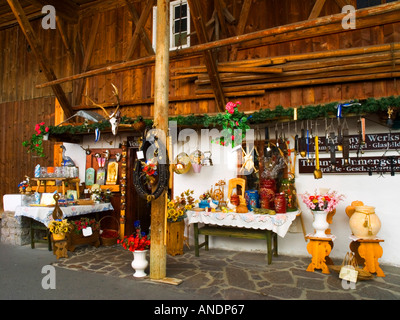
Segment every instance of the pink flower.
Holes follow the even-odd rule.
[[[45,132],[48,132],[49,130],[49,128],[47,126],[45,129]]]
[[[236,107],[236,104],[232,102],[228,102],[226,105],[226,110],[231,114],[235,113],[234,112],[234,108]]]

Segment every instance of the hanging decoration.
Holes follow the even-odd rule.
[[[151,136],[149,132],[146,132],[143,136],[141,144],[137,153],[137,158],[135,161],[133,175],[133,183],[138,195],[150,202],[160,196],[168,185],[169,175],[169,166],[167,154],[165,147],[157,136]],[[149,159],[145,159],[149,148],[154,148],[153,156]],[[153,179],[149,179],[150,176]]]

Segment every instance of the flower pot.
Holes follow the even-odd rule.
[[[202,166],[201,164],[193,163],[192,162],[192,166],[195,173],[200,173]]]
[[[131,264],[132,268],[136,271],[133,275],[135,277],[145,277],[147,274],[144,272],[148,265],[149,264],[146,258],[146,257],[148,250],[144,250],[138,251],[140,250],[136,250],[132,252],[133,254],[133,260]]]
[[[65,238],[65,233],[53,233],[52,236],[53,236],[53,240],[56,241],[64,240]]]
[[[374,207],[370,206],[355,206],[355,212],[351,216],[349,222],[350,227],[354,236],[358,238],[369,239],[374,239],[379,231],[381,227],[381,223],[379,217],[375,214]]]
[[[200,200],[199,207],[200,208],[205,208],[210,207],[208,200]]]
[[[326,235],[325,230],[329,228],[329,224],[327,221],[327,216],[328,212],[324,211],[315,211],[313,210],[314,219],[312,225],[315,230],[315,232],[312,236],[317,237],[326,238]]]

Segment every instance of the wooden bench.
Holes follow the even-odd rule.
[[[206,251],[210,250],[209,249],[209,236],[216,236],[238,238],[255,239],[259,239],[266,240],[267,244],[268,265],[272,263],[272,252],[276,256],[278,255],[277,250],[277,234],[270,230],[248,229],[245,228],[231,227],[213,226],[207,225],[203,227],[199,228],[198,223],[194,223],[195,256],[199,258],[199,249],[204,246]],[[205,240],[203,243],[199,243],[199,235],[205,235]],[[272,239],[274,243],[274,248],[272,251]]]

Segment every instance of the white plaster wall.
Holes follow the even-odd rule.
[[[345,200],[337,206],[337,210],[330,227],[336,238],[330,257],[343,259],[349,248],[351,231],[349,225],[349,219],[345,212],[345,208],[353,201],[358,200],[363,201],[365,205],[375,206],[375,211],[381,221],[382,227],[377,236],[385,240],[381,245],[383,249],[383,255],[379,261],[383,263],[400,266],[400,256],[397,251],[400,246],[400,238],[398,234],[400,227],[400,211],[399,207],[400,187],[400,172],[392,176],[387,172],[383,177],[376,173],[370,176],[366,173],[348,174],[324,174],[322,179],[315,180],[312,174],[299,174],[296,163],[296,186],[298,195],[306,191],[311,192],[321,187],[336,190],[346,196]],[[218,151],[230,158],[230,165],[222,163],[210,168],[203,168],[199,174],[191,172],[186,175],[174,175],[174,190],[176,195],[189,188],[194,189],[196,198],[219,180],[223,178],[227,181],[235,176],[235,166],[236,156],[229,156],[228,149]],[[218,237],[210,237],[210,247],[242,251],[259,251],[266,252],[266,243],[262,240],[236,239]],[[303,233],[294,233],[288,232],[284,238],[278,237],[278,252],[283,255],[310,256],[307,251]],[[306,233],[313,233],[312,222],[312,215],[299,198]],[[367,120],[366,125],[367,133],[386,133],[388,129]],[[350,119],[348,123],[351,134],[357,134],[356,119]],[[384,150],[376,152],[365,151],[365,156],[383,156]],[[318,130],[320,135],[324,135],[325,127],[323,122],[319,122]],[[329,158],[329,154],[321,152],[319,158]],[[388,151],[386,155],[398,155],[398,151]],[[191,226],[190,231],[191,242],[193,245],[193,229]],[[197,148],[188,148],[184,151],[190,153]],[[294,136],[294,129],[292,125],[290,136]],[[350,156],[355,157],[355,152],[351,152]],[[270,136],[274,129],[270,127]],[[297,126],[300,131],[300,121]],[[202,152],[208,148],[201,148]],[[214,158],[219,158],[217,153]],[[336,155],[341,158],[341,153]]]

